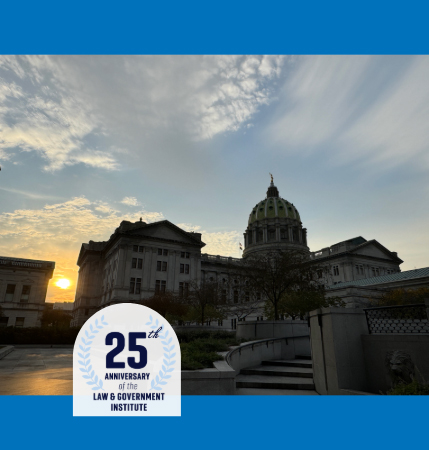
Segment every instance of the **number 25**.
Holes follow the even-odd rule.
[[[146,338],[146,332],[131,332],[129,335],[129,351],[137,351],[140,355],[139,361],[138,363],[134,357],[128,357],[127,360],[129,367],[136,369],[143,369],[147,364],[147,351],[146,347],[137,344],[137,339],[142,339]],[[121,353],[125,347],[125,338],[123,334],[118,332],[112,332],[106,335],[105,344],[108,345],[113,345],[113,340],[117,339],[117,346],[106,355],[106,368],[125,368],[125,362],[115,362],[114,359],[117,355]]]

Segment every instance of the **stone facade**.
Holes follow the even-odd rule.
[[[310,258],[318,264],[328,269],[320,274],[321,278],[324,278],[324,283],[328,286],[344,282],[359,280],[383,275],[387,275],[400,272],[400,265],[403,261],[398,257],[396,252],[392,252],[375,240],[368,241],[362,237],[356,237],[316,251],[310,253]]]
[[[55,262],[6,257],[0,257],[0,304],[3,315],[0,319],[0,326],[4,327],[8,326],[25,327],[29,327],[40,326],[40,321],[45,305],[46,294],[49,281],[52,277],[55,266]]]
[[[234,264],[239,264],[242,259],[200,253],[204,245],[200,233],[186,232],[167,220],[149,224],[141,221],[134,223],[123,221],[108,241],[83,244],[78,258],[79,276],[71,326],[80,326],[98,309],[115,303],[139,301],[152,296],[159,289],[180,293],[187,289],[191,281],[207,280],[225,283],[225,295],[233,304],[248,300],[245,287],[240,285],[231,272]],[[279,196],[279,191],[272,181],[267,191],[266,198],[258,203],[251,211],[245,233],[243,258],[257,252],[299,250],[308,254],[308,258],[324,268],[319,276],[328,288],[328,295],[337,295],[343,297],[349,307],[361,306],[362,302],[349,292],[337,292],[332,288],[345,282],[360,281],[373,277],[400,273],[401,260],[396,253],[389,250],[375,240],[369,240],[359,237],[344,241],[315,252],[310,252],[307,243],[307,231],[303,226],[299,212],[294,205]],[[235,329],[239,320],[263,320],[263,299],[256,298],[260,303],[258,309],[241,318],[234,317],[206,325]],[[376,287],[365,287],[365,297],[369,296],[380,290]]]
[[[340,297],[347,303],[347,307],[354,308],[365,307],[369,305],[371,299],[375,300],[385,294],[387,290],[402,289],[411,290],[429,286],[429,267],[425,268],[417,269],[401,272],[397,272],[364,279],[358,279],[336,283],[327,287],[326,295],[329,297]]]
[[[123,221],[107,242],[91,242],[82,245],[78,260],[79,276],[71,326],[80,326],[100,308],[117,303],[138,301],[150,297],[157,291],[171,291],[177,294],[187,289],[191,280],[201,280],[201,248],[205,245],[201,240],[201,233],[187,232],[165,220],[150,224],[141,221],[134,223]]]

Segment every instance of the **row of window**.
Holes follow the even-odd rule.
[[[163,261],[157,261],[157,271],[167,271],[167,262]],[[190,265],[188,264],[180,264],[180,273],[189,274],[190,272]]]
[[[132,258],[132,268],[135,268],[142,269],[143,261],[143,259],[137,258]]]
[[[163,261],[157,261],[157,271],[167,271],[167,262]]]
[[[372,277],[376,277],[382,275],[383,268],[373,267],[371,267],[370,272],[370,273]],[[356,266],[356,268],[358,272],[358,274],[364,274],[364,269],[363,265],[358,265],[360,266]],[[393,269],[384,269],[385,274],[391,274],[395,273],[395,270]]]
[[[141,283],[142,279],[140,278],[131,278],[130,281],[130,288],[129,293],[134,294],[140,294],[141,290]]]
[[[130,288],[129,293],[134,294],[141,294],[141,278],[130,278]],[[157,293],[166,291],[166,280],[156,280],[155,287],[155,292]],[[187,295],[189,288],[189,283],[179,282],[179,295]]]
[[[24,326],[25,318],[26,317],[16,317],[15,320],[15,327],[22,327]],[[9,318],[7,317],[0,317],[0,327],[7,327]]]
[[[156,280],[155,288],[155,292],[157,293],[161,292],[165,292],[166,290],[166,281],[164,280]]]
[[[8,284],[6,288],[6,292],[4,301],[7,302],[12,302],[15,294],[16,286],[15,284]],[[28,303],[31,287],[30,285],[23,285],[20,298],[20,302],[24,303]]]
[[[142,269],[143,264],[143,260],[139,258],[132,258],[132,268],[135,269]],[[157,261],[157,271],[167,271],[167,264],[169,264],[165,261]],[[180,264],[180,273],[190,274],[190,265],[188,264]]]
[[[130,278],[130,288],[129,293],[134,294],[141,294],[141,278]],[[166,292],[166,280],[156,280],[155,288],[155,292]],[[179,282],[179,295],[183,296],[188,294],[189,290],[189,283],[185,282]],[[239,303],[239,291],[234,289],[233,294],[233,299],[234,303]],[[245,290],[244,295],[244,301],[249,303],[250,299],[250,292]],[[227,298],[227,290],[223,288],[221,296],[222,300],[226,302]],[[261,300],[261,295],[259,292],[256,299]]]
[[[179,295],[182,296],[187,296],[189,291],[189,283],[183,282],[179,282]]]
[[[276,241],[276,229],[268,229],[267,233],[267,237],[268,241]],[[288,233],[288,229],[280,229],[280,240],[289,240]],[[299,236],[298,229],[292,227],[292,241],[299,242]],[[263,241],[263,230],[256,230],[256,242],[260,242]],[[248,244],[253,244],[253,233],[252,231],[247,234],[248,240]]]
[[[377,267],[371,267],[370,271],[371,270],[370,274],[373,278],[374,277],[380,276],[381,272],[381,269]],[[356,273],[359,275],[364,275],[365,273],[364,266],[361,264],[357,264],[359,265],[355,265]],[[338,276],[339,274],[339,267],[340,266],[336,265],[332,267],[334,276]],[[386,274],[391,274],[395,272],[394,269],[385,269]],[[318,275],[320,279],[322,276],[322,271],[318,271]]]
[[[166,249],[158,248],[158,255],[161,256],[168,256],[168,249]],[[145,247],[134,245],[133,247],[133,251],[136,252],[143,252],[143,248]],[[190,257],[190,253],[188,252],[181,252],[181,258],[185,258],[189,259]]]

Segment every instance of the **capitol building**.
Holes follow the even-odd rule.
[[[102,308],[116,303],[129,302],[138,303],[153,296],[157,292],[172,292],[180,296],[185,294],[193,283],[206,280],[226,283],[222,294],[236,304],[246,300],[246,292],[241,292],[231,271],[243,259],[204,253],[204,237],[199,233],[186,231],[166,220],[150,223],[141,220],[134,223],[122,221],[107,241],[83,243],[78,258],[79,273],[75,299],[73,305],[71,326],[80,326],[93,314]],[[368,299],[380,296],[389,289],[402,288],[411,289],[429,285],[429,267],[401,272],[400,267],[402,261],[395,252],[388,249],[374,239],[366,240],[361,235],[316,251],[310,251],[307,242],[307,232],[297,207],[281,196],[272,179],[264,197],[251,208],[244,234],[243,258],[259,252],[297,250],[307,255],[309,260],[326,269],[320,272],[319,279],[326,287],[326,296],[342,298],[348,307],[356,308],[368,305]],[[32,327],[41,325],[40,320],[46,305],[45,301],[47,288],[55,267],[56,262],[7,257],[0,257],[0,327]],[[264,320],[264,302],[261,298],[258,306],[240,318],[236,315],[209,325],[234,330],[237,320]]]
[[[242,259],[202,253],[205,244],[200,233],[185,231],[167,220],[148,223],[141,220],[134,223],[123,221],[107,241],[83,243],[78,258],[79,274],[71,326],[80,326],[93,314],[101,308],[117,303],[130,302],[139,302],[152,296],[157,292],[169,291],[181,295],[188,290],[191,282],[200,282],[204,280],[217,281],[228,279],[233,263],[239,263]],[[368,241],[362,237],[356,237],[313,252],[307,247],[307,231],[296,206],[280,196],[272,177],[265,198],[257,203],[250,212],[244,236],[243,258],[255,253],[276,250],[300,250],[308,254],[308,258],[327,268],[321,276],[327,289],[327,295],[341,297],[346,301],[348,307],[358,307],[366,304],[370,296],[380,294],[384,289],[401,286],[417,287],[429,284],[429,268],[416,271],[400,272],[401,261],[396,252],[389,250],[374,239]],[[261,307],[249,315],[245,320],[263,320],[263,301]],[[236,327],[236,319],[230,318],[219,322],[218,326],[230,329]],[[234,291],[227,294],[234,297]]]

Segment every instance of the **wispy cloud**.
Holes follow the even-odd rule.
[[[44,200],[50,200],[59,199],[59,197],[50,195],[35,193],[37,192],[32,192],[19,190],[11,188],[4,188],[0,187],[0,190],[11,193],[16,194],[33,199]]]
[[[301,57],[284,85],[277,118],[267,131],[272,141],[289,152],[315,152],[328,150],[329,160],[336,163],[347,164],[359,162],[368,167],[375,164],[383,164],[385,169],[413,160],[418,165],[429,165],[428,143],[429,139],[429,82],[429,56],[403,58],[359,56]]]

